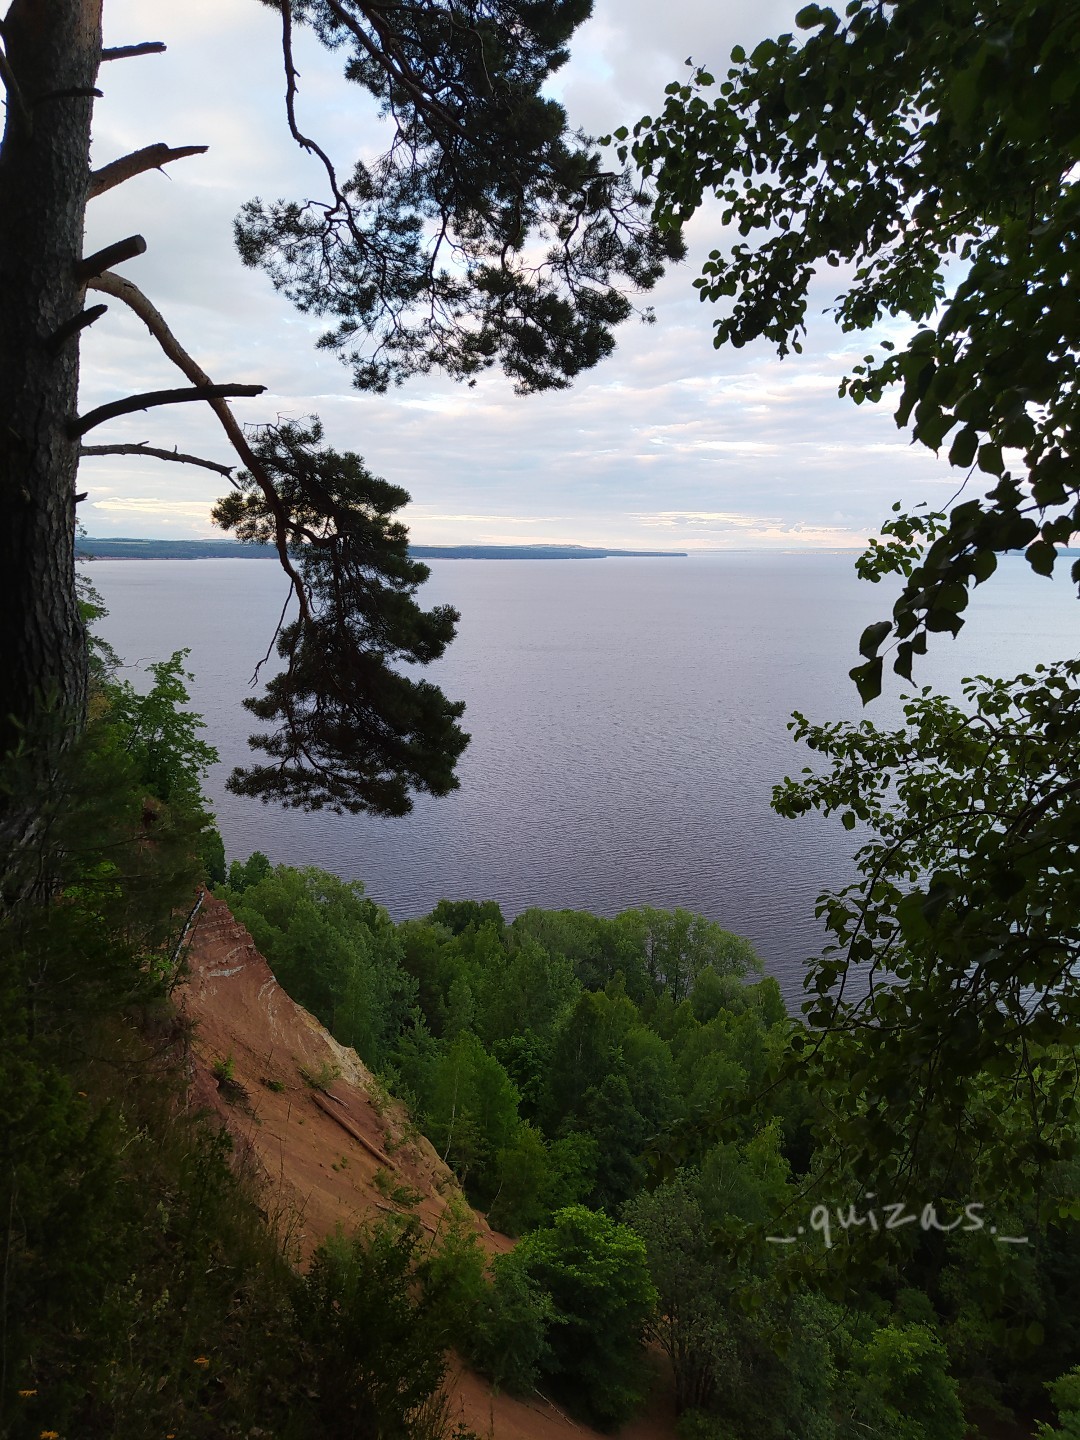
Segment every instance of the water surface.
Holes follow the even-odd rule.
[[[446,799],[418,798],[413,814],[399,821],[283,811],[229,795],[223,783],[233,765],[246,762],[252,718],[239,707],[253,670],[267,648],[287,587],[273,561],[95,561],[87,570],[111,610],[102,632],[129,664],[140,664],[189,646],[193,699],[222,758],[207,784],[230,858],[261,849],[275,862],[318,865],[364,884],[395,918],[426,914],[442,896],[498,900],[509,918],[530,906],[582,908],[606,915],[640,904],[696,910],[751,938],[790,999],[798,998],[804,962],[823,942],[812,908],[819,891],[848,881],[855,839],[834,819],[781,820],[769,810],[770,787],[812,758],[792,745],[786,721],[796,707],[815,719],[856,718],[862,711],[846,671],[856,662],[860,629],[890,612],[892,591],[857,581],[851,555],[734,552],[679,560],[433,561],[424,602],[454,604],[462,614],[459,637],[428,675],[467,706],[465,725],[473,739],[460,764],[461,789]],[[1077,653],[1080,609],[1067,584],[1034,577],[1022,560],[1009,558],[976,601],[958,642],[942,637],[915,678],[957,694],[961,675],[1007,674]],[[882,725],[899,717],[897,687],[868,711]]]

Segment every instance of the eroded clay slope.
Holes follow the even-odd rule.
[[[428,1142],[411,1127],[403,1107],[389,1098],[353,1050],[342,1046],[280,987],[250,935],[221,900],[206,896],[188,952],[188,978],[176,995],[181,1009],[193,1023],[193,1102],[220,1114],[238,1144],[249,1151],[264,1181],[264,1207],[280,1218],[304,1257],[339,1226],[347,1232],[376,1212],[408,1211],[432,1234],[444,1223],[448,1199],[459,1194],[455,1179]],[[510,1246],[477,1215],[474,1223],[486,1247],[493,1250]]]

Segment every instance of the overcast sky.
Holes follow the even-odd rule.
[[[265,383],[267,395],[234,405],[244,422],[320,413],[331,445],[363,454],[371,469],[411,492],[406,518],[418,543],[565,542],[671,548],[851,546],[864,542],[896,499],[943,501],[956,485],[945,462],[907,445],[885,405],[875,412],[836,398],[838,378],[866,344],[850,345],[825,316],[814,320],[804,355],[779,362],[766,346],[720,353],[712,348],[711,314],[691,288],[701,259],[721,235],[715,214],[700,216],[691,230],[691,255],[650,297],[658,323],[627,322],[614,355],[566,393],[521,398],[501,376],[489,375],[471,390],[438,376],[417,380],[387,396],[361,396],[334,355],[314,351],[320,322],[297,314],[260,273],[242,268],[231,240],[232,220],[245,198],[322,195],[320,169],[293,145],[284,126],[278,17],[252,0],[186,0],[169,4],[106,0],[106,44],[164,39],[168,54],[103,66],[92,154],[96,166],[149,143],[210,144],[210,153],[131,180],[91,203],[87,251],[135,231],[147,237],[148,253],[122,268],[161,309],[176,334],[215,380]],[[686,74],[684,59],[722,68],[731,48],[791,27],[795,5],[775,0],[599,0],[557,87],[574,123],[596,135],[660,108],[665,84]],[[80,515],[88,533],[181,538],[210,535],[209,508],[224,483],[210,472],[138,459],[84,461]],[[182,383],[140,324],[115,301],[83,343],[83,410],[133,391]],[[339,58],[298,36],[301,124],[346,164],[360,149],[377,145],[376,125],[358,88],[342,81]],[[232,456],[210,413],[188,405],[126,418],[94,431],[93,441],[141,441],[191,450],[231,464]],[[829,304],[837,272],[823,281],[817,311]]]

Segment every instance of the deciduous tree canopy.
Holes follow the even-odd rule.
[[[896,1174],[962,1188],[977,1180],[1014,1193],[1038,1193],[1041,1175],[1054,1155],[1072,1156],[1080,1005],[1076,970],[1080,959],[1080,813],[1077,756],[1080,739],[1080,668],[1075,662],[1007,681],[968,682],[964,709],[926,691],[906,706],[906,727],[887,731],[872,725],[812,725],[798,715],[795,733],[830,765],[826,773],[778,786],[774,804],[781,814],[794,815],[816,808],[866,826],[857,883],[819,904],[837,941],[813,968],[810,1019],[822,1032],[812,1043],[831,1100],[829,1126],[864,1175],[886,1161]]]

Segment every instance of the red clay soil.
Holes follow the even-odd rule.
[[[371,1217],[394,1212],[413,1214],[433,1237],[448,1224],[450,1206],[471,1217],[483,1247],[491,1254],[510,1249],[513,1243],[466,1207],[455,1179],[428,1141],[411,1126],[405,1108],[389,1097],[353,1051],[339,1044],[281,989],[246,929],[236,921],[224,903],[207,894],[188,949],[188,977],[175,995],[193,1026],[191,1103],[218,1116],[262,1181],[264,1210],[303,1260],[319,1242],[339,1229],[347,1232]],[[472,1373],[458,1369],[447,1384],[454,1415],[485,1440],[600,1440],[599,1434],[575,1422],[538,1395],[531,1403],[498,1394]],[[621,1440],[673,1440],[675,1423],[669,1375],[660,1368],[647,1413],[621,1432]]]

